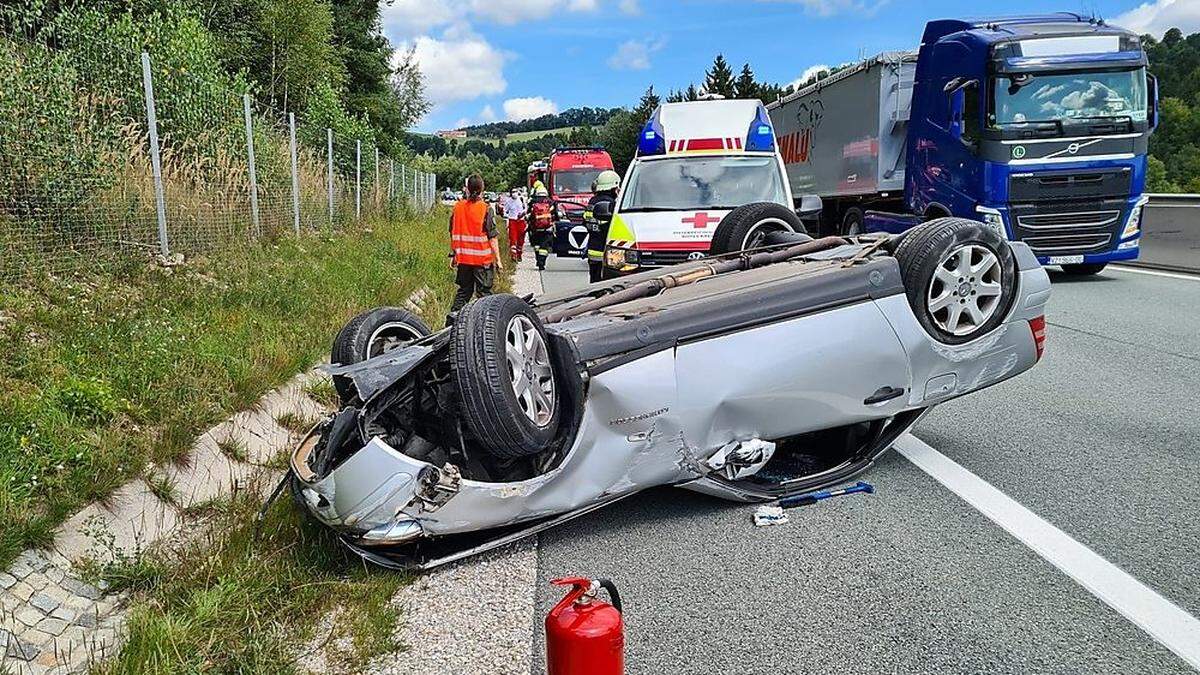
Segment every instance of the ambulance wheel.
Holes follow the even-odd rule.
[[[710,247],[710,255],[717,255],[756,248],[765,245],[765,238],[772,233],[785,232],[807,234],[805,227],[795,212],[780,204],[772,202],[757,202],[738,207],[725,216],[717,226]]]
[[[334,339],[331,351],[331,363],[339,365],[352,365],[404,346],[431,333],[431,329],[418,316],[407,310],[395,307],[380,307],[363,312],[347,322]],[[343,376],[333,376],[333,384],[343,404],[348,404],[357,399],[357,392],[350,378]]]
[[[483,297],[465,307],[451,329],[450,362],[458,397],[459,410],[468,432],[482,447],[499,459],[513,459],[531,456],[544,450],[555,438],[561,413],[560,398],[545,332],[540,319],[529,305],[515,295],[497,294]]]
[[[933,220],[913,228],[898,245],[895,255],[909,302],[919,322],[932,337],[945,344],[959,344],[971,341],[992,331],[1003,322],[1016,297],[1017,277],[1015,258],[1006,241],[993,230],[974,220],[950,217]]]

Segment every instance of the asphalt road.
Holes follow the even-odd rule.
[[[1165,199],[1151,202],[1145,209],[1143,219],[1143,236],[1141,242],[1139,259],[1141,264],[1149,263],[1161,266],[1167,266],[1183,271],[1200,273],[1200,208],[1192,203]]]
[[[561,595],[547,580],[566,575],[608,576],[618,583],[626,606],[627,669],[629,673],[910,672],[1111,673],[1192,672],[1181,658],[898,453],[890,452],[862,478],[876,484],[876,495],[844,497],[790,512],[792,522],[782,527],[754,528],[750,508],[675,489],[652,490],[540,536],[536,616],[544,615]],[[939,407],[917,427],[916,436],[1195,617],[1200,614],[1200,499],[1194,486],[1200,470],[1200,280],[1113,270],[1087,281],[1054,278],[1046,356],[1038,367],[1008,383]],[[587,282],[581,262],[553,259],[542,279],[548,292]],[[534,660],[544,653],[540,631],[535,631]]]

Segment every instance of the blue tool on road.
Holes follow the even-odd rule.
[[[781,499],[776,503],[781,507],[787,508],[812,504],[825,499],[856,493],[864,493],[871,494],[875,491],[873,485],[859,480],[855,485],[827,490],[820,490]]]

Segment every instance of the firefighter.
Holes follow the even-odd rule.
[[[484,188],[483,179],[476,173],[467,179],[463,198],[454,205],[450,220],[451,245],[450,264],[456,271],[456,283],[458,287],[446,325],[452,324],[457,312],[475,296],[491,295],[496,269],[503,269],[500,253],[493,209],[481,198]]]
[[[510,258],[516,263],[521,260],[526,228],[524,217],[525,213],[525,207],[519,196],[518,190],[514,188],[509,195],[503,198],[502,203],[503,216],[507,222]]]
[[[588,262],[590,283],[601,281],[603,268],[603,257],[613,210],[615,206],[617,193],[622,177],[613,170],[605,170],[598,175],[593,186],[593,196],[589,201],[583,215],[589,233],[588,240]],[[598,217],[594,214],[594,207],[600,203],[608,204],[607,215]]]
[[[530,242],[534,249],[537,263],[537,269],[543,270],[550,252],[554,234],[553,219],[553,206],[549,198],[549,193],[541,181],[536,181],[532,198],[527,213],[526,218],[529,225],[529,234]]]

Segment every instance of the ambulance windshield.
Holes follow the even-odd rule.
[[[730,209],[753,202],[768,201],[787,205],[787,201],[778,164],[772,156],[689,156],[637,162],[625,188],[620,208],[620,212],[690,210],[724,208]]]

